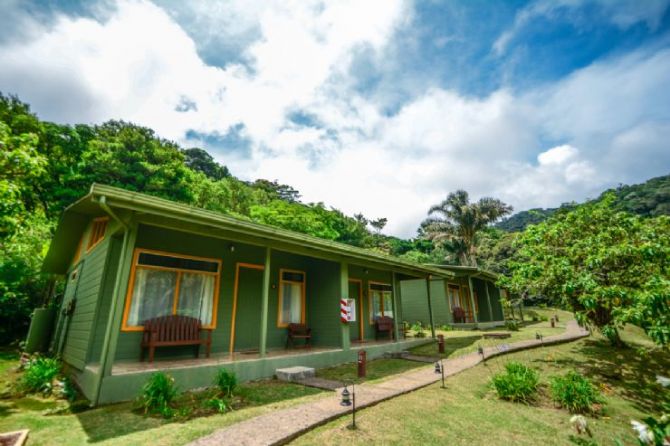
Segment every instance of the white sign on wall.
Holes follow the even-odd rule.
[[[356,299],[347,299],[348,313],[348,321],[351,322],[356,322]]]

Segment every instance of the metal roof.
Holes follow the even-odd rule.
[[[85,226],[91,217],[105,214],[99,203],[102,196],[108,206],[114,209],[125,209],[145,216],[154,216],[166,222],[166,227],[170,226],[170,221],[185,222],[203,227],[218,228],[241,236],[258,238],[260,245],[270,244],[264,242],[281,242],[282,250],[290,251],[294,248],[308,249],[324,258],[334,257],[356,264],[375,264],[382,265],[390,269],[418,276],[435,276],[448,278],[458,276],[457,271],[448,266],[425,265],[365,249],[296,232],[257,223],[145,194],[100,184],[93,184],[88,194],[71,205],[64,211],[43,265],[43,271],[59,274],[65,274]]]

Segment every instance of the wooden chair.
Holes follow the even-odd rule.
[[[454,307],[452,310],[453,317],[454,323],[465,323],[466,321],[466,313],[464,309],[460,307]]]
[[[141,347],[141,361],[144,360],[145,349],[149,348],[149,362],[153,362],[155,349],[157,347],[196,345],[196,357],[199,357],[200,345],[206,345],[206,357],[209,358],[211,349],[211,330],[203,329],[199,319],[187,316],[170,315],[147,320],[144,323],[144,329]],[[207,336],[203,339],[200,334],[202,330],[207,331]]]
[[[295,342],[297,339],[304,340],[304,345],[300,346],[303,348],[311,348],[311,328],[309,328],[304,324],[290,323],[287,328],[288,331],[287,335],[286,346],[287,350],[290,342],[292,348],[296,348]]]
[[[392,340],[394,335],[394,322],[393,318],[387,316],[383,316],[375,319],[375,339],[377,339],[381,333],[387,332],[389,340]]]

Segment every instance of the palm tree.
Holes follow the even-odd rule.
[[[441,245],[448,251],[455,255],[461,265],[477,266],[476,257],[476,241],[477,233],[493,222],[512,212],[513,208],[497,199],[485,197],[474,203],[470,203],[468,193],[463,190],[458,190],[449,194],[446,199],[439,204],[432,206],[428,212],[429,218],[423,222],[422,227],[428,238]]]

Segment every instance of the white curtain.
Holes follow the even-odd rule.
[[[132,326],[142,325],[145,320],[171,314],[172,310],[177,274],[171,271],[147,269],[137,267],[136,272],[131,306],[127,321],[127,325]]]
[[[301,323],[302,303],[302,285],[295,283],[282,283],[282,323],[288,324],[289,323]]]
[[[392,294],[391,292],[386,291],[384,292],[383,293],[383,304],[384,316],[391,317],[393,317],[393,313]]]
[[[204,326],[212,324],[213,303],[215,280],[215,276],[193,273],[182,273],[180,284],[180,288],[178,301],[177,314],[199,318]]]
[[[381,309],[381,293],[382,292],[373,290],[372,292],[371,290],[372,304],[372,319],[375,320],[382,316]]]

